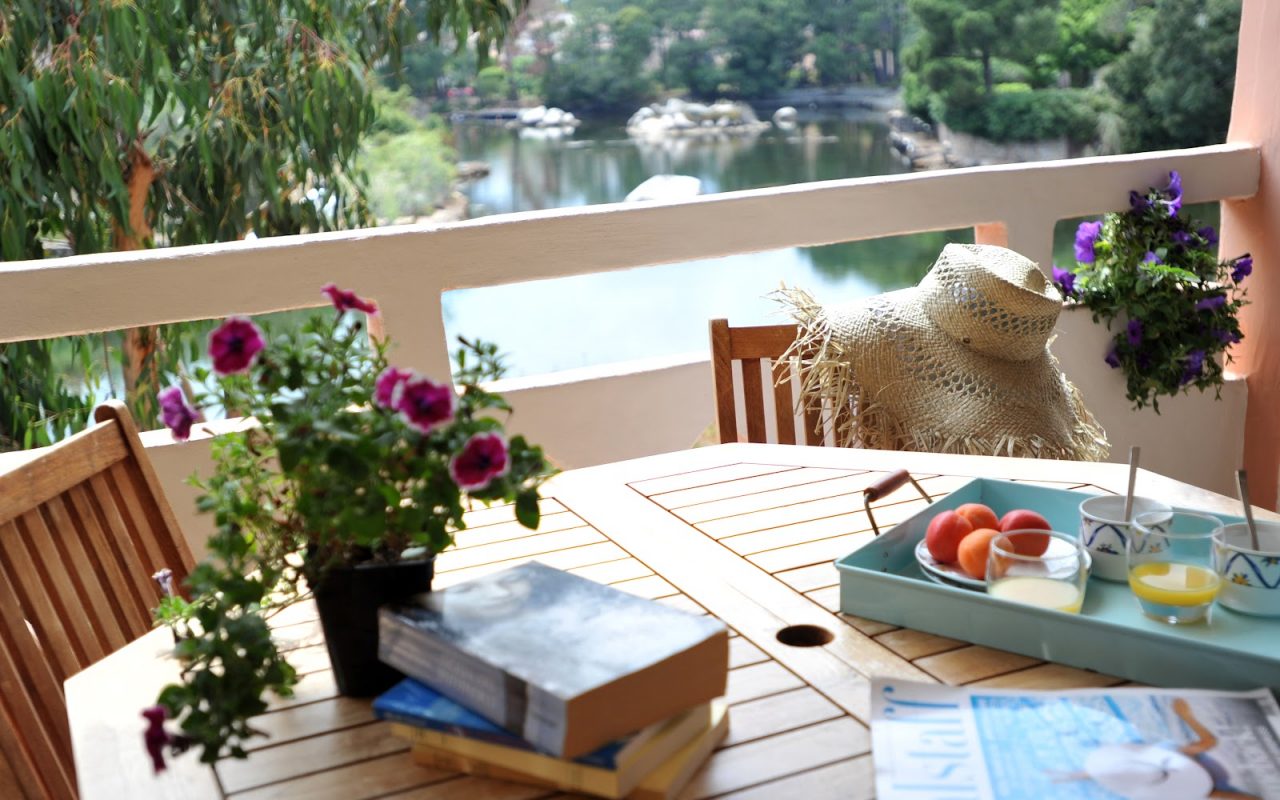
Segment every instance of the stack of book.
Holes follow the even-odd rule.
[[[413,743],[413,756],[419,764],[612,798],[669,798],[678,793],[727,732],[727,629],[718,621],[684,612],[533,562],[423,596],[422,604],[381,609],[379,621],[379,657],[410,677],[374,701],[375,715],[393,723],[393,731]]]

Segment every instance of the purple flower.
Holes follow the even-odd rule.
[[[1141,343],[1143,335],[1143,322],[1139,319],[1135,318],[1128,322],[1126,334],[1128,341],[1131,346],[1136,347]]]
[[[198,413],[187,402],[182,388],[175,385],[162,390],[157,394],[163,424],[170,429],[174,438],[180,441],[188,440],[193,423],[199,420]]]
[[[264,349],[265,341],[261,329],[249,319],[241,317],[231,317],[226,320],[211,334],[208,351],[212,359],[215,372],[221,375],[227,375],[245,371],[253,362],[258,353]]]
[[[391,409],[396,409],[396,390],[407,380],[413,376],[412,371],[399,369],[395,367],[387,367],[377,378],[375,384],[374,401],[380,406]]]
[[[1150,201],[1144,196],[1134,190],[1129,191],[1129,200],[1132,211],[1137,212],[1141,212],[1151,207]]]
[[[1159,257],[1152,251],[1147,251],[1143,259],[1143,263],[1154,263],[1159,264],[1163,263]]]
[[[1069,270],[1060,268],[1055,263],[1052,267],[1052,279],[1054,284],[1057,285],[1065,297],[1073,296],[1075,292],[1075,283],[1076,277],[1074,273]]]
[[[1171,197],[1166,201],[1162,201],[1165,206],[1169,209],[1169,214],[1172,218],[1177,216],[1182,205],[1183,197],[1183,192],[1181,178],[1180,174],[1176,170],[1169,173],[1170,180],[1169,184],[1165,189],[1163,193]]]
[[[143,709],[141,716],[147,720],[147,727],[144,732],[144,745],[151,759],[154,772],[158,774],[166,769],[164,750],[167,746],[173,754],[178,754],[186,751],[192,743],[189,738],[181,734],[175,735],[165,730],[164,723],[168,715],[165,707],[157,705]]]
[[[1192,235],[1188,232],[1179,230],[1174,232],[1172,236],[1173,241],[1177,244],[1184,247],[1189,247],[1192,243]]]
[[[1197,232],[1205,241],[1208,246],[1212,246],[1218,243],[1218,236],[1215,230],[1212,226],[1205,226],[1197,230]]]
[[[1223,344],[1230,344],[1237,343],[1242,340],[1242,336],[1234,331],[1222,330],[1215,330],[1211,333]]]
[[[1078,226],[1075,238],[1075,254],[1078,262],[1088,264],[1093,263],[1096,257],[1094,248],[1102,227],[1102,221],[1085,221]]]
[[[427,433],[447,422],[453,417],[456,397],[453,389],[450,385],[437,383],[426,377],[415,374],[403,380],[400,385],[396,407],[404,416],[408,423],[422,432]]]
[[[339,313],[351,310],[361,311],[374,316],[379,312],[375,303],[361,298],[351,291],[339,289],[335,284],[330,283],[323,286],[321,291],[328,296]]]
[[[505,440],[499,433],[478,433],[469,438],[461,452],[453,456],[449,463],[450,475],[460,488],[467,490],[476,490],[486,488],[494,478],[506,474],[509,466],[509,459]]]
[[[1195,310],[1200,311],[1212,311],[1221,308],[1226,304],[1227,300],[1226,296],[1221,294],[1216,294],[1204,298],[1198,301],[1195,305]]]
[[[1253,266],[1251,255],[1247,254],[1239,258],[1234,261],[1234,267],[1231,274],[1232,281],[1239,284],[1243,279],[1251,274]]]
[[[1113,342],[1104,359],[1105,363],[1106,363],[1113,368],[1118,368],[1122,365],[1117,350],[1117,345]]]
[[[1196,349],[1192,351],[1188,354],[1187,361],[1180,383],[1184,385],[1193,381],[1201,375],[1205,353],[1203,350]]]

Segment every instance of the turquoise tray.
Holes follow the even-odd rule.
[[[1030,508],[1044,515],[1056,530],[1075,534],[1079,526],[1078,504],[1091,494],[988,479],[974,480],[835,563],[840,575],[840,610],[854,615],[1159,686],[1231,689],[1280,688],[1280,621],[1238,614],[1215,604],[1206,623],[1173,627],[1144,617],[1127,585],[1090,578],[1081,614],[1035,608],[987,596],[981,592],[936,584],[922,573],[912,552],[934,514],[970,502],[984,502],[999,514],[1013,508]],[[1227,524],[1243,518],[1214,513]]]

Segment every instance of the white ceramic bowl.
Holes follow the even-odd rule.
[[[1125,549],[1131,523],[1124,521],[1125,496],[1103,495],[1086,499],[1080,505],[1080,538],[1093,560],[1092,575],[1109,581],[1128,582]],[[1156,511],[1171,512],[1171,507],[1153,499],[1134,496],[1131,519],[1143,513]]]
[[[1217,600],[1225,607],[1240,612],[1259,616],[1280,617],[1280,523],[1256,521],[1259,543],[1258,549],[1253,549],[1247,523],[1226,524],[1214,545],[1219,572],[1224,581]]]

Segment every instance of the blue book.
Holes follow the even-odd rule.
[[[373,704],[374,715],[379,719],[437,731],[446,734],[534,752],[535,748],[527,741],[425,685],[412,679],[405,679],[377,698]],[[628,736],[616,740],[574,760],[579,763],[611,770],[616,769],[661,727],[660,723]]]

